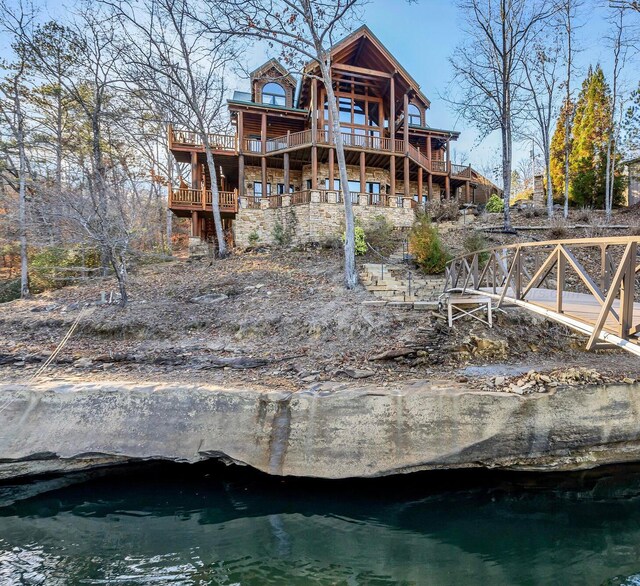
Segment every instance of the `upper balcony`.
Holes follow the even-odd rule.
[[[252,154],[260,156],[274,155],[310,147],[315,145],[333,146],[334,142],[330,132],[318,129],[315,142],[311,128],[273,138],[269,138],[264,141],[260,139],[246,138],[240,142],[235,135],[209,134],[209,141],[215,154]],[[422,168],[435,175],[447,175],[462,179],[471,179],[471,167],[452,163],[444,160],[430,159],[421,151],[409,142],[405,144],[405,140],[349,133],[341,133],[342,141],[345,149],[378,153],[405,155]],[[204,150],[201,138],[198,133],[169,128],[169,149],[196,150]]]

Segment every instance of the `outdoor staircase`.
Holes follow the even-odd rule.
[[[367,263],[363,265],[360,274],[361,281],[367,290],[372,293],[375,298],[364,302],[364,304],[375,306],[386,306],[407,309],[431,309],[438,306],[438,299],[444,290],[445,282],[444,276],[430,276],[420,273],[403,260],[403,252],[397,252],[390,256],[387,263]]]

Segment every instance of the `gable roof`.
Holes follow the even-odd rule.
[[[286,80],[291,86],[296,87],[296,81],[286,68],[275,58],[272,58],[261,65],[250,73],[251,81],[265,77],[265,75],[269,70],[274,69],[280,73],[282,78]]]
[[[332,55],[344,49],[350,45],[364,38],[371,42],[374,46],[386,59],[400,75],[404,79],[405,83],[413,89],[418,97],[429,107],[431,102],[428,99],[422,92],[418,83],[406,70],[380,40],[374,34],[366,25],[363,25],[333,45],[329,50]],[[317,62],[313,60],[308,62],[305,66],[304,71],[307,72],[317,67]]]

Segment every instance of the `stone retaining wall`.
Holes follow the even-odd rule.
[[[344,205],[336,201],[336,192],[310,191],[311,203],[292,206],[290,195],[282,196],[282,208],[268,208],[268,201],[264,200],[261,208],[247,208],[247,199],[241,198],[239,211],[234,222],[234,237],[236,245],[242,247],[259,244],[275,244],[276,225],[291,235],[291,243],[298,244],[313,242],[323,242],[329,239],[339,238],[344,228]],[[411,227],[415,218],[415,212],[409,200],[401,200],[404,207],[387,207],[367,205],[367,196],[362,194],[358,204],[353,204],[354,216],[364,225],[370,222],[377,216],[382,215],[396,227],[407,228]],[[326,194],[328,203],[321,203],[321,197]],[[393,204],[398,204],[394,199]]]

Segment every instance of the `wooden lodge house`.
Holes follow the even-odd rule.
[[[289,226],[296,241],[317,241],[340,234],[343,215],[338,168],[329,130],[331,123],[325,89],[320,81],[317,63],[309,63],[299,81],[294,80],[277,60],[272,59],[251,73],[251,92],[236,92],[227,104],[235,134],[211,135],[218,176],[220,210],[226,232],[237,245],[273,242],[276,223]],[[429,101],[417,83],[367,27],[363,26],[332,47],[331,68],[348,168],[349,186],[356,216],[363,220],[383,214],[398,226],[408,227],[413,223],[416,208],[430,199],[455,197],[464,202],[474,202],[479,175],[470,167],[452,164],[450,143],[458,138],[459,132],[434,128],[428,119]],[[188,130],[169,127],[169,147],[176,160],[191,165],[190,185],[182,179],[181,186],[169,186],[169,208],[178,216],[191,218],[191,248],[214,237],[209,173],[202,144],[197,134]]]

